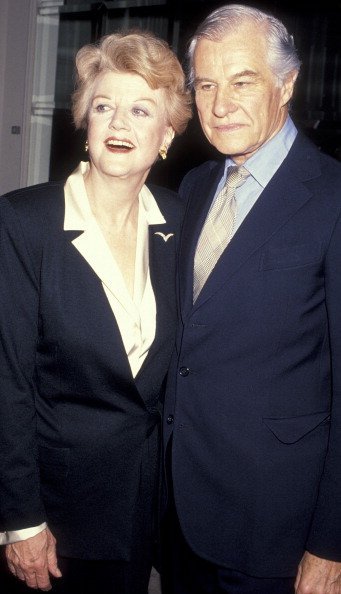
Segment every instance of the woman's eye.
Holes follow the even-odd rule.
[[[95,111],[99,112],[99,113],[108,111],[111,108],[107,105],[103,104],[97,104],[99,105],[95,105]]]
[[[149,115],[147,111],[147,110],[138,107],[134,107],[132,110],[133,115],[140,116],[147,116]]]

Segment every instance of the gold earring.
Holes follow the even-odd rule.
[[[162,159],[165,160],[167,156],[167,149],[168,151],[167,147],[163,146],[162,146],[159,151],[159,154]]]
[[[85,152],[88,152],[89,148],[88,139],[87,141],[86,139],[84,148]]]

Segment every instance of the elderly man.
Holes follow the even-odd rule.
[[[164,587],[176,594],[228,593],[233,594],[341,594],[341,165],[321,152],[298,132],[288,113],[300,64],[292,38],[282,23],[264,12],[241,5],[228,5],[213,12],[199,27],[190,45],[191,75],[199,117],[205,136],[226,158],[223,164],[210,161],[188,173],[179,190],[188,204],[180,248],[179,295],[181,322],[169,382],[165,410],[165,439],[170,462],[171,534],[173,549]]]

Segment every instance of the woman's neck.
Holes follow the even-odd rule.
[[[121,180],[116,178],[107,180],[95,174],[91,174],[91,170],[84,177],[85,186],[89,201],[91,210],[100,228],[109,248],[119,267],[130,295],[133,296],[134,290],[135,263],[139,205],[138,195],[143,184],[140,179],[138,184],[130,180]]]

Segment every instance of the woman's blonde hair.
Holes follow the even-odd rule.
[[[191,98],[185,84],[185,75],[178,59],[165,41],[158,38],[151,32],[134,30],[112,34],[102,37],[98,43],[83,46],[76,55],[76,87],[72,97],[72,112],[75,125],[77,129],[86,129],[89,109],[96,80],[99,74],[105,71],[132,73],[141,76],[152,89],[165,89],[165,107],[169,124],[173,127],[175,133],[179,134],[184,131],[191,116]]]

